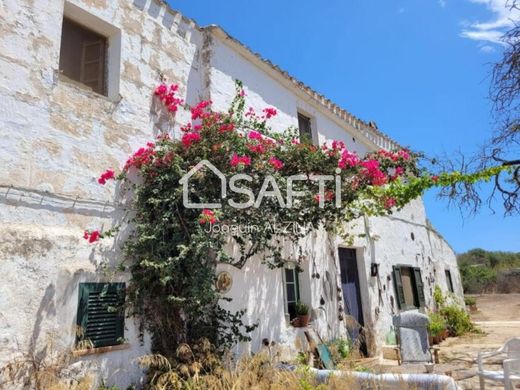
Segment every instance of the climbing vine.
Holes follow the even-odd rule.
[[[178,86],[161,84],[155,90],[155,97],[173,118],[179,109],[190,110],[192,121],[181,126],[182,136],[175,139],[164,133],[131,155],[119,174],[108,168],[98,180],[102,186],[109,180],[118,180],[131,198],[135,213],[129,221],[132,230],[124,245],[123,267],[132,273],[127,293],[130,314],[139,316],[152,335],[154,351],[173,358],[178,346],[184,343],[192,346],[203,337],[222,350],[239,340],[247,340],[255,325],[241,322],[244,311],[232,312],[223,309],[218,301],[225,299],[215,288],[215,271],[218,263],[228,263],[240,268],[249,259],[254,258],[270,267],[281,267],[287,260],[301,262],[305,255],[299,251],[298,241],[315,229],[324,229],[334,234],[345,235],[345,223],[363,215],[386,215],[400,208],[432,186],[448,186],[461,181],[475,181],[489,178],[501,168],[488,169],[471,176],[449,173],[433,176],[417,167],[418,156],[407,149],[392,151],[381,150],[362,156],[348,150],[340,140],[318,146],[297,138],[295,128],[281,133],[272,131],[268,123],[278,112],[269,106],[260,112],[246,106],[246,97],[241,84],[237,82],[236,96],[227,112],[213,112],[210,101],[203,101],[189,108],[178,95]],[[210,162],[235,189],[222,197],[222,177],[207,169],[196,169],[202,160]],[[191,203],[221,203],[219,208],[187,208],[185,202],[187,197]],[[92,243],[113,232],[86,231],[85,238]],[[282,251],[287,245],[294,246],[291,259]],[[281,223],[289,223],[297,228],[279,229]]]

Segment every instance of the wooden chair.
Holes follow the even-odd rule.
[[[411,310],[413,311],[406,311],[394,316],[393,323],[396,329],[398,346],[396,348],[399,364],[408,363],[439,363],[439,347],[430,347],[428,337],[428,329],[429,319],[427,315]]]

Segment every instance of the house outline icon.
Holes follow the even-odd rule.
[[[221,184],[221,197],[223,200],[226,196],[227,183],[225,175],[217,168],[213,164],[207,160],[202,160],[198,163],[191,169],[179,180],[179,184],[183,184],[183,204],[186,208],[195,209],[202,209],[221,208],[223,204],[219,203],[191,203],[189,199],[189,190],[188,186],[189,180],[192,176],[204,167],[209,168],[216,176],[220,178]]]

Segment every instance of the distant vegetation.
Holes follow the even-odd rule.
[[[520,253],[498,251],[494,252],[481,249],[473,249],[457,256],[460,271],[464,290],[465,293],[483,293],[496,292],[501,293],[520,292]]]

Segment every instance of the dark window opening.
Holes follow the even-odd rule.
[[[299,277],[299,272],[295,269],[291,269],[287,268],[284,270],[285,274],[286,295],[287,307],[288,313],[291,320],[297,317],[296,312],[296,303],[300,300]]]
[[[298,124],[300,137],[300,141],[306,143],[312,143],[312,136],[311,119],[308,117],[300,113],[298,113]]]
[[[425,306],[424,288],[420,269],[406,266],[394,266],[393,269],[394,283],[396,294],[396,298],[399,308],[404,310],[422,307]]]
[[[95,92],[100,94],[107,95],[106,80],[107,67],[106,66],[107,38],[77,23],[65,18],[63,22],[60,55],[60,61],[59,68],[61,73],[71,79],[81,83],[89,87]]]
[[[452,280],[451,273],[449,270],[445,270],[446,280],[447,285],[449,292],[454,292],[453,282]]]
[[[79,298],[77,318],[77,341],[78,347],[100,347],[116,345],[120,344],[124,342],[124,313],[122,308],[125,297],[125,283],[80,283],[79,288]]]

